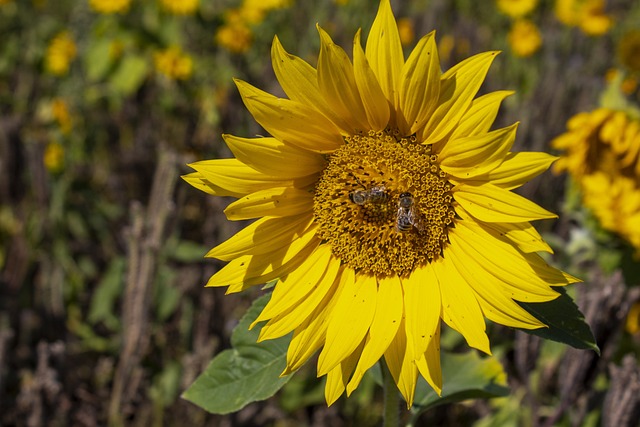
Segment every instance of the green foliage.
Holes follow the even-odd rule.
[[[509,392],[506,382],[506,375],[500,362],[494,357],[480,358],[476,352],[470,351],[463,354],[455,354],[443,351],[441,358],[442,362],[442,370],[444,385],[441,396],[437,395],[433,389],[421,378],[418,382],[413,406],[411,410],[412,418],[416,420],[423,413],[437,406],[449,403],[461,402],[468,399],[487,398],[506,396]]]
[[[183,394],[182,397],[212,413],[223,414],[238,411],[251,402],[267,399],[272,396],[289,380],[290,376],[278,377],[286,365],[286,351],[290,339],[288,336],[259,343],[256,342],[260,331],[259,327],[248,330],[249,325],[256,319],[270,298],[270,294],[257,299],[234,330],[231,339],[232,349],[224,350],[213,359],[207,368]]]
[[[553,301],[541,303],[531,303],[517,302],[539,320],[549,327],[530,330],[521,330],[527,333],[563,343],[579,349],[591,349],[601,354],[589,325],[585,321],[583,315],[570,297],[563,288],[555,288],[561,295]]]

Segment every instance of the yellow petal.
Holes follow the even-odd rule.
[[[474,135],[482,134],[488,132],[492,125],[497,115],[500,106],[503,100],[514,93],[513,91],[495,91],[487,94],[473,100],[471,106],[461,119],[459,123],[454,129],[450,139],[456,139]]]
[[[483,229],[487,233],[491,234],[496,239],[511,243],[515,245],[523,252],[540,252],[538,251],[553,253],[552,249],[543,239],[533,226],[529,222],[515,223],[486,223],[475,222],[472,216],[461,207],[456,209],[456,213],[464,220],[470,220]]]
[[[304,177],[322,171],[326,166],[326,161],[322,155],[302,149],[292,145],[283,143],[275,138],[268,137],[258,138],[243,138],[226,134],[222,136],[236,158],[243,163],[260,172],[270,176],[289,178]]]
[[[557,218],[557,215],[544,209],[526,198],[512,192],[490,184],[478,186],[472,185],[460,184],[454,188],[454,199],[469,213],[478,220],[486,222],[503,222],[512,223],[523,222],[541,219]]]
[[[454,140],[449,140],[444,146],[439,154],[440,166],[445,172],[461,180],[468,180],[480,175],[485,174],[499,166],[513,145],[518,123],[513,125],[484,134],[470,136]]]
[[[322,153],[330,153],[344,144],[340,131],[333,122],[316,110],[304,104],[291,100],[279,98],[258,89],[245,82],[236,79],[235,81],[246,107],[261,126],[277,139],[311,151]]]
[[[484,174],[472,178],[480,184],[487,182],[502,188],[509,190],[517,188],[547,170],[552,163],[559,158],[542,152],[517,152],[507,154],[503,162],[496,168]]]
[[[407,403],[407,409],[411,407],[413,402],[418,373],[417,367],[414,361],[415,357],[411,344],[407,339],[405,322],[403,318],[396,335],[384,355],[385,361],[394,380],[404,398]]]
[[[318,84],[326,102],[335,112],[348,121],[351,127],[350,134],[360,131],[368,130],[368,122],[365,110],[355,80],[353,67],[347,55],[342,48],[333,43],[332,39],[318,24],[317,27],[321,41],[320,52],[318,62]]]
[[[245,193],[239,193],[226,190],[218,186],[212,184],[207,180],[205,179],[203,175],[198,172],[194,172],[180,177],[194,187],[209,194],[216,196],[225,196],[240,197]]]
[[[432,340],[431,340],[427,349],[423,356],[417,362],[417,367],[420,373],[439,396],[441,396],[443,383],[441,366],[440,349],[440,336],[441,326],[439,321],[437,327]]]
[[[340,261],[332,257],[322,276],[316,280],[312,282],[308,280],[304,282],[299,282],[301,287],[306,288],[302,291],[308,291],[302,299],[285,311],[275,316],[261,329],[258,341],[277,338],[284,336],[300,326],[312,314],[315,309],[335,287],[335,279],[340,266]],[[287,295],[284,299],[287,302],[294,300]]]
[[[417,267],[409,277],[402,279],[402,284],[404,291],[405,317],[408,338],[413,344],[416,358],[421,358],[434,338],[435,331],[440,321],[441,309],[442,305],[441,302],[440,285],[433,269],[428,265],[424,267]]]
[[[261,255],[247,255],[236,258],[231,261],[210,278],[206,286],[211,287],[229,286],[227,293],[239,292],[255,285],[262,284],[280,277],[294,270],[311,254],[320,243],[315,234],[315,228],[305,233],[299,238],[292,241],[290,245],[275,250],[267,256]]]
[[[440,286],[442,299],[442,318],[448,325],[463,335],[468,345],[491,355],[483,314],[471,288],[450,259],[445,257],[431,263],[442,286]]]
[[[375,277],[361,274],[356,276],[356,280],[344,281],[339,285],[344,287],[339,300],[331,315],[327,331],[326,343],[319,357],[318,366],[318,377],[326,374],[354,351],[356,347],[364,338],[370,326],[375,312],[377,293],[377,283]]]
[[[209,184],[216,195],[228,195],[226,194],[220,194],[218,188],[222,189],[227,193],[236,197],[240,197],[261,190],[274,187],[292,187],[303,188],[315,183],[317,177],[313,175],[301,178],[291,179],[267,175],[259,172],[236,159],[216,159],[200,161],[188,165],[197,171]]]
[[[277,187],[252,193],[231,204],[223,211],[229,220],[243,220],[256,218],[265,216],[274,217],[279,217],[292,216],[304,213],[312,213],[313,203],[313,193],[305,190],[301,190],[289,187]]]
[[[308,214],[303,214],[295,217],[277,218],[261,218],[246,227],[224,242],[210,250],[205,256],[215,258],[226,261],[230,261],[239,256],[246,255],[267,254],[276,250],[287,246],[295,239],[303,235],[311,225],[312,221],[312,216]]]
[[[275,75],[287,96],[292,100],[316,109],[332,121],[345,135],[349,134],[350,125],[327,105],[319,89],[316,69],[300,58],[285,51],[278,38],[275,36],[271,53],[273,67]]]
[[[343,394],[348,381],[354,369],[362,351],[362,343],[360,343],[351,355],[350,355],[327,374],[327,382],[325,386],[325,397],[328,407],[332,404]]]
[[[338,274],[339,275],[334,284],[326,294],[324,299],[298,328],[295,329],[294,334],[288,348],[287,355],[287,366],[281,375],[286,375],[296,371],[324,344],[329,316],[337,300],[336,295],[338,290],[337,286],[344,270],[344,266]]]
[[[332,262],[331,246],[325,244],[318,247],[315,252],[302,263],[298,268],[282,279],[276,284],[269,302],[251,325],[251,329],[259,322],[270,319],[281,314],[290,308],[300,303],[300,300],[306,296],[321,282],[328,271],[329,266],[335,267],[336,262]],[[333,281],[337,272],[337,268],[333,273],[329,280]]]
[[[481,275],[489,274],[494,277],[493,281],[502,288],[506,295],[515,300],[526,302],[545,302],[555,299],[559,294],[549,286],[559,286],[571,282],[561,274],[553,280],[546,281],[539,271],[531,266],[525,257],[527,255],[520,252],[510,244],[497,240],[472,221],[466,220],[457,222],[455,228],[448,234],[451,242],[450,248],[454,248],[460,259],[465,260],[476,260],[474,265],[482,267],[477,269],[476,274]]]
[[[440,80],[441,74],[437,48],[435,41],[435,31],[433,31],[420,40],[408,58],[402,69],[399,93],[399,112],[398,125],[402,135],[412,135],[424,126],[429,119],[438,102],[440,87]]]
[[[389,123],[390,113],[389,104],[386,100],[385,95],[373,71],[370,66],[360,42],[361,30],[358,30],[355,37],[353,46],[354,70],[354,77],[359,90],[369,123],[371,129],[377,131],[385,129]]]
[[[527,329],[534,329],[546,326],[526,311],[504,293],[503,289],[496,282],[493,276],[487,272],[484,266],[476,262],[476,260],[467,257],[465,253],[457,248],[453,247],[448,252],[449,257],[452,261],[458,271],[473,290],[476,298],[485,316],[489,319],[495,322],[506,326]]]
[[[385,96],[390,106],[394,108],[397,104],[397,93],[404,59],[402,47],[396,22],[392,12],[389,0],[380,0],[379,8],[366,42],[366,56],[371,68],[375,74]]]
[[[435,143],[443,139],[455,128],[470,106],[482,83],[491,64],[498,52],[493,51],[478,54],[463,61],[450,69],[442,75],[438,106],[424,129],[420,139],[427,144]]]
[[[350,395],[358,386],[366,371],[369,369],[381,358],[395,336],[399,327],[403,314],[403,304],[402,287],[400,281],[396,275],[378,280],[378,293],[375,314],[368,334],[366,338],[364,346],[359,362],[347,387],[347,394]]]

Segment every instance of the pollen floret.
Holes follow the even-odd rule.
[[[319,226],[319,236],[329,242],[335,256],[355,269],[380,276],[395,274],[401,276],[409,273],[418,265],[422,265],[439,257],[448,241],[447,230],[454,222],[455,214],[451,192],[452,186],[447,180],[447,175],[438,166],[438,156],[431,153],[431,146],[418,143],[415,137],[398,137],[396,132],[388,130],[347,137],[345,146],[333,153],[329,158],[329,164],[316,188],[314,202],[314,217]],[[405,193],[412,195],[415,222],[408,233],[399,232],[397,228],[400,198]],[[354,203],[352,195],[373,188],[384,188],[388,197],[375,203]]]

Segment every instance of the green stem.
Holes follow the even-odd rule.
[[[383,376],[384,408],[383,427],[399,427],[400,419],[399,414],[400,416],[399,406],[400,402],[399,393],[393,377],[387,366],[385,360],[380,361]]]

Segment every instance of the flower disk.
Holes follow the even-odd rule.
[[[549,302],[559,295],[553,288],[579,280],[546,264],[536,251],[552,252],[529,222],[556,216],[512,191],[546,170],[556,158],[545,153],[511,152],[518,123],[501,129],[490,129],[502,102],[511,92],[499,91],[476,97],[497,51],[477,54],[442,73],[433,31],[420,39],[406,60],[389,0],[382,0],[363,49],[359,31],[355,35],[352,60],[319,26],[320,46],[317,68],[287,52],[276,37],[271,51],[274,74],[288,98],[279,98],[237,79],[236,83],[245,106],[270,137],[248,138],[223,135],[235,158],[199,161],[190,165],[196,170],[183,179],[209,194],[238,198],[224,210],[228,220],[257,220],[206,254],[229,263],[210,278],[206,286],[225,286],[228,294],[276,280],[269,302],[252,325],[261,324],[259,340],[273,339],[292,333],[284,375],[294,372],[319,351],[317,376],[327,376],[325,395],[328,404],[356,389],[366,372],[383,357],[408,406],[412,404],[418,376],[422,376],[438,394],[443,390],[440,357],[440,333],[443,323],[460,333],[471,347],[491,353],[484,318],[511,327],[534,329],[546,326],[516,302]]]
[[[388,133],[370,131],[369,136],[359,135],[347,137],[345,145],[334,152],[316,188],[314,203],[314,217],[319,226],[318,236],[329,243],[335,256],[356,270],[382,277],[394,274],[401,276],[408,274],[418,265],[422,265],[440,256],[447,241],[447,227],[453,224],[455,213],[452,206],[451,184],[446,180],[446,175],[437,165],[437,155],[431,154],[431,146],[417,143],[415,137],[397,139]],[[399,197],[408,192],[413,199],[414,222],[408,230],[398,230]],[[359,204],[350,199],[355,192],[381,188],[383,193],[378,199]]]

